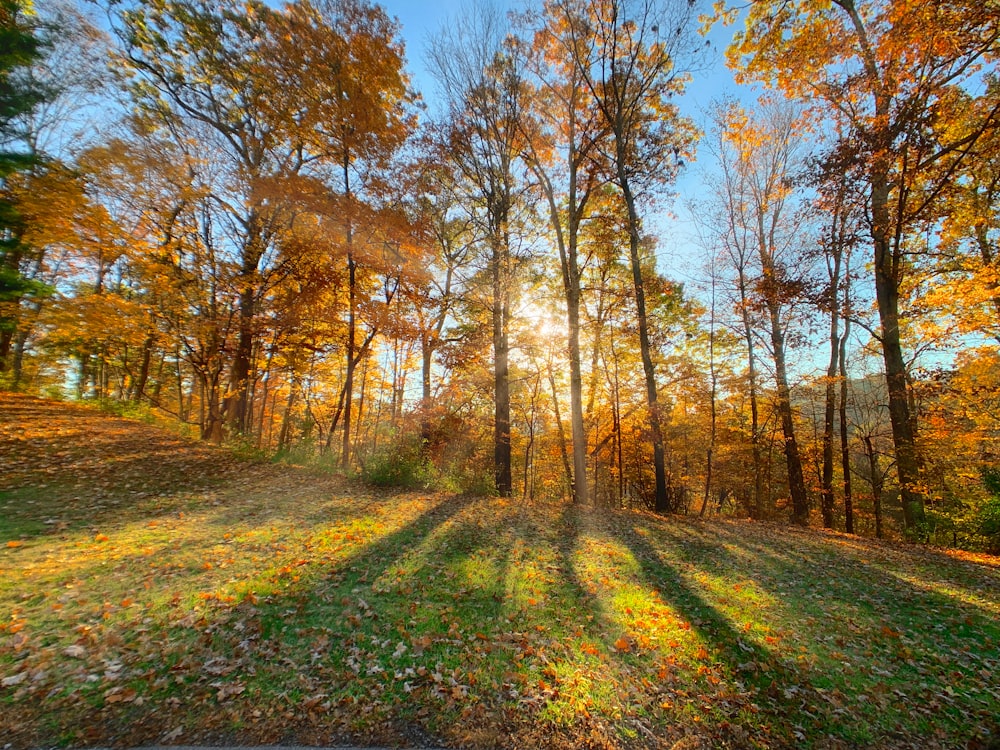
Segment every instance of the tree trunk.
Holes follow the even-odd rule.
[[[872,208],[876,297],[881,329],[881,338],[889,405],[889,410],[905,528],[909,532],[918,534],[925,521],[924,510],[924,496],[920,489],[920,465],[908,395],[906,366],[902,351],[898,307],[901,252],[889,233],[889,181],[887,173],[875,169],[872,177],[871,204]]]
[[[573,488],[574,476],[572,471],[568,452],[566,444],[564,428],[559,406],[558,393],[555,382],[551,358],[547,363],[547,374],[553,401],[553,407],[559,438],[560,453],[567,481],[568,482],[571,495],[573,495]]]
[[[575,142],[575,122],[571,112],[567,162],[568,172],[568,188],[565,206],[560,210],[553,187],[540,165],[536,165],[535,170],[549,207],[550,220],[558,249],[564,296],[567,308],[567,344],[570,374],[571,435],[573,459],[573,472],[570,484],[572,502],[587,504],[589,497],[587,471],[587,443],[583,407],[583,392],[580,338],[580,317],[581,291],[578,252],[579,226],[587,196],[579,199],[577,185],[579,167]],[[565,214],[565,229],[562,221]]]
[[[698,517],[704,517],[707,509],[711,492],[713,467],[713,457],[717,433],[717,383],[718,379],[715,360],[715,276],[713,267],[710,317],[709,347],[710,401],[710,428],[709,443],[706,453],[706,473],[702,505]]]
[[[582,375],[580,341],[580,274],[577,262],[575,228],[571,225],[570,231],[569,276],[567,280],[566,292],[568,325],[568,349],[570,370],[571,420],[573,455],[573,501],[582,504],[588,503],[589,497],[587,473],[587,443],[583,412]]]
[[[794,523],[807,526],[809,509],[800,454],[795,434],[785,358],[784,338],[779,328],[774,327],[781,324],[777,317],[776,311],[772,310],[772,345],[774,349],[775,374],[777,389],[779,414],[781,421],[789,488],[792,502],[792,519]]]
[[[836,378],[841,342],[839,330],[839,286],[841,263],[841,256],[839,252],[834,259],[834,267],[831,275],[830,314],[830,355],[825,386],[825,396],[821,491],[821,509],[824,528],[832,529],[834,522],[834,509],[833,472],[834,468],[833,445],[834,419],[836,408]]]
[[[876,527],[876,537],[881,539],[883,535],[882,513],[881,504],[883,489],[883,479],[872,439],[870,435],[866,435],[863,439],[866,456],[869,462],[870,478],[870,483],[872,491],[873,505]]]
[[[353,223],[351,213],[352,209],[351,202],[350,164],[349,153],[343,154],[342,170],[344,185],[345,203],[347,207],[345,218],[346,223],[345,232],[346,251],[348,270],[348,323],[346,348],[346,368],[343,392],[343,426],[341,468],[346,472],[350,467],[353,388],[354,375],[356,364],[355,356],[356,342],[356,314],[357,298],[356,265],[353,254]]]
[[[742,266],[738,269],[741,318],[743,326],[743,335],[747,348],[748,374],[748,385],[751,413],[751,451],[754,479],[754,492],[751,511],[751,516],[755,521],[764,518],[764,476],[763,461],[760,442],[761,435],[758,398],[756,362],[753,328],[749,313],[749,302],[745,270]]]
[[[155,331],[150,330],[143,344],[142,355],[142,359],[139,373],[134,382],[130,396],[132,401],[136,403],[141,402],[144,397],[146,385],[148,381],[152,355],[153,347],[155,340]]]
[[[433,360],[433,348],[430,334],[424,333],[421,338],[421,354],[422,358],[421,375],[421,412],[420,417],[421,451],[426,454],[429,450],[430,446],[432,425],[430,419],[432,388],[431,380]]]
[[[617,167],[618,181],[627,210],[628,217],[629,246],[640,342],[640,350],[643,366],[648,414],[652,444],[655,484],[654,508],[659,514],[670,511],[665,472],[665,456],[654,368],[649,337],[649,327],[646,309],[644,281],[640,255],[640,223],[625,166],[627,157],[624,151],[624,140],[617,138]]]
[[[242,288],[239,297],[239,323],[237,345],[230,373],[229,395],[225,398],[223,409],[228,423],[235,432],[242,434],[246,430],[251,367],[254,341],[255,291],[249,279],[256,269],[256,262],[250,267],[249,257],[244,264]]]
[[[8,361],[12,348],[16,328],[12,325],[8,325],[0,328],[0,373],[12,368],[12,362],[9,366]],[[14,300],[10,305],[19,304],[18,300]]]
[[[848,384],[846,366],[846,356],[847,340],[850,328],[850,320],[845,306],[845,323],[843,335],[840,341],[839,356],[840,396],[839,410],[841,459],[843,478],[845,518],[845,531],[850,534],[854,534],[854,518],[852,488],[852,476],[850,459],[847,417]]]
[[[494,468],[495,486],[500,497],[510,497],[512,493],[510,392],[509,375],[509,348],[508,333],[510,312],[509,293],[509,248],[503,235],[494,238],[494,250],[492,267],[493,281],[492,328],[493,334],[495,411],[494,422]]]
[[[279,433],[277,450],[280,452],[288,448],[291,425],[291,416],[297,390],[294,376],[289,387],[289,391],[281,426]]]

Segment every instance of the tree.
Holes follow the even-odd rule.
[[[835,500],[834,485],[834,436],[835,412],[839,418],[840,448],[846,532],[854,533],[853,505],[847,417],[848,388],[846,363],[848,338],[850,334],[852,307],[851,265],[852,253],[858,241],[862,199],[847,170],[842,169],[835,152],[818,164],[818,194],[814,204],[823,225],[818,248],[825,262],[828,282],[816,298],[817,306],[829,316],[829,357],[824,386],[824,413],[822,447],[821,506],[824,527],[833,529]],[[837,405],[839,381],[839,410]]]
[[[256,79],[260,40],[266,38],[269,10],[262,4],[209,3],[204,0],[150,0],[122,10],[117,33],[123,45],[120,61],[125,70],[139,114],[152,126],[180,141],[196,138],[204,143],[204,158],[196,179],[211,186],[211,200],[206,206],[215,220],[206,225],[226,233],[218,242],[220,249],[233,248],[238,272],[233,280],[238,306],[238,336],[230,365],[229,384],[223,408],[230,427],[240,433],[250,428],[250,380],[261,289],[267,274],[268,253],[277,231],[280,212],[257,193],[262,181],[275,174],[293,174],[301,164],[300,149],[283,138],[276,123],[268,120],[267,98],[273,92]],[[213,427],[208,434],[218,438],[222,433]]]
[[[799,446],[795,431],[787,364],[788,311],[802,294],[803,285],[801,268],[803,228],[801,216],[796,216],[791,190],[792,176],[801,164],[801,144],[796,135],[803,124],[795,110],[787,106],[775,106],[758,113],[746,113],[735,107],[726,112],[721,153],[727,154],[724,172],[729,183],[727,194],[732,223],[743,228],[742,235],[748,239],[757,257],[760,275],[754,284],[755,297],[766,313],[766,326],[774,368],[778,411],[781,423],[793,522],[807,525],[809,508]]]
[[[672,4],[665,12],[654,0],[595,0],[589,6],[590,43],[586,56],[576,61],[611,135],[606,156],[626,210],[629,246],[651,439],[654,448],[655,508],[660,513],[669,509],[666,477],[662,417],[658,403],[655,368],[650,347],[642,257],[642,220],[638,209],[642,202],[651,198],[656,188],[673,180],[694,140],[693,126],[680,116],[671,98],[682,90],[686,77],[676,66],[678,56],[690,53],[689,26],[693,5]]]
[[[927,4],[902,4],[876,0],[836,0],[826,3],[815,0],[763,0],[750,5],[745,31],[738,33],[728,53],[742,80],[756,79],[778,87],[791,97],[812,101],[832,119],[843,124],[848,144],[854,155],[852,167],[863,175],[867,190],[872,262],[896,463],[906,528],[919,534],[923,525],[925,495],[922,484],[915,425],[907,394],[907,376],[900,329],[901,290],[908,263],[908,236],[916,221],[930,209],[981,136],[996,126],[1000,100],[975,109],[977,117],[956,117],[961,91],[982,91],[981,66],[995,61],[1000,50],[1000,27],[995,6],[963,0],[950,0]]]
[[[278,122],[283,120],[283,129],[314,158],[333,165],[342,201],[336,206],[341,217],[348,293],[343,414],[342,469],[350,468],[355,369],[368,348],[358,335],[359,294],[359,255],[355,246],[358,233],[370,230],[359,222],[363,210],[357,203],[377,196],[381,176],[416,124],[414,115],[408,109],[414,98],[408,89],[402,45],[397,38],[399,29],[382,8],[359,0],[330,0],[313,5],[307,0],[300,0],[273,17],[273,28],[262,59],[273,67],[266,76],[275,87],[266,104]]]
[[[448,126],[442,129],[447,149],[464,184],[469,209],[485,245],[486,269],[489,281],[489,308],[493,355],[494,417],[494,469],[496,490],[503,498],[512,494],[509,338],[516,259],[512,231],[521,183],[517,170],[524,148],[522,122],[526,101],[521,61],[510,46],[507,26],[497,10],[477,5],[473,13],[437,38],[431,50],[431,64],[444,95]]]
[[[11,383],[16,389],[24,383],[23,367],[26,350],[39,339],[36,323],[57,282],[65,279],[60,273],[59,254],[69,249],[58,240],[66,238],[79,181],[73,173],[74,159],[96,134],[99,118],[93,115],[102,94],[106,93],[108,80],[105,65],[108,39],[79,8],[59,0],[40,7],[33,18],[45,52],[16,74],[22,88],[45,93],[35,106],[17,115],[14,125],[20,136],[25,156],[32,161],[30,167],[11,177],[8,183],[10,195],[22,217],[24,230],[18,252],[22,277],[33,289],[8,307],[17,322],[0,330],[0,370],[9,365]],[[57,253],[53,263],[47,255],[53,249]]]
[[[42,41],[26,17],[24,4],[18,0],[1,0],[0,5],[0,372],[8,368],[10,350],[17,324],[22,298],[45,294],[45,286],[25,275],[22,264],[31,250],[23,241],[25,226],[21,213],[9,191],[9,183],[13,175],[29,168],[36,162],[37,157],[26,142],[23,120],[48,94],[25,74],[43,55]]]
[[[591,40],[588,35],[587,3],[570,0],[558,0],[545,4],[542,26],[535,32],[531,57],[536,86],[532,102],[532,120],[526,141],[529,164],[548,209],[549,220],[558,254],[567,318],[567,337],[570,374],[570,417],[573,455],[572,494],[575,501],[587,504],[590,495],[587,476],[587,435],[584,419],[580,334],[581,330],[581,228],[587,217],[591,198],[605,182],[606,169],[599,150],[608,130],[582,74],[578,61],[586,58]]]
[[[395,26],[380,9],[354,1],[314,5],[306,1],[290,4],[278,12],[261,3],[243,5],[206,3],[201,0],[150,0],[121,11],[118,33],[124,48],[122,57],[138,112],[147,126],[173,138],[181,146],[197,139],[204,146],[193,166],[192,181],[207,188],[203,224],[206,238],[236,269],[228,280],[237,303],[237,324],[223,409],[225,419],[236,432],[252,431],[255,386],[259,377],[258,357],[264,350],[263,305],[285,272],[283,251],[297,247],[294,243],[282,246],[282,238],[299,212],[322,212],[335,217],[348,274],[343,462],[350,462],[354,370],[366,351],[356,332],[360,298],[357,246],[366,228],[360,221],[378,214],[377,207],[365,207],[358,199],[406,138],[413,122],[405,107],[410,98]]]

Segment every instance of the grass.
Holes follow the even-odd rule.
[[[742,523],[662,519],[652,515],[596,513],[563,505],[421,493],[391,494],[280,466],[243,464],[141,425],[75,407],[0,395],[0,731],[12,747],[178,742],[447,744],[460,747],[876,748],[985,746],[1000,709],[1000,572],[996,559],[882,545],[844,536]]]

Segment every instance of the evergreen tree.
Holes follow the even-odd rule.
[[[19,119],[30,111],[44,96],[43,92],[30,85],[29,80],[22,72],[42,55],[42,44],[27,16],[27,6],[19,0],[0,0],[0,371],[5,369],[20,302],[27,295],[43,293],[43,286],[23,276],[21,268],[27,249],[22,241],[23,223],[17,207],[7,191],[11,174],[31,167],[36,156],[24,147]]]

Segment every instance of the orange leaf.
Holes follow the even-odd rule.
[[[109,541],[109,537],[104,534],[98,534],[94,537],[94,541],[98,543]]]
[[[618,651],[627,653],[631,651],[632,647],[631,643],[627,638],[623,636],[615,641],[614,646]]]
[[[20,540],[11,540],[6,543],[7,548],[15,548],[23,546],[24,542]]]

